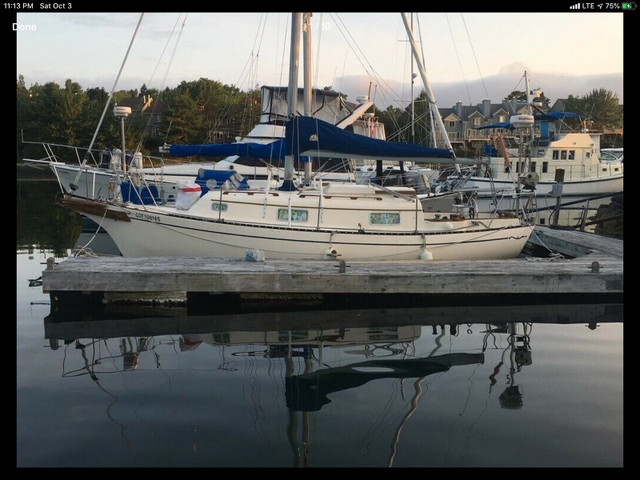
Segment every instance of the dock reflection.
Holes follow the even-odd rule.
[[[271,371],[277,370],[284,389],[278,393],[279,401],[287,410],[286,434],[294,466],[311,466],[312,416],[332,403],[345,412],[351,408],[344,396],[348,391],[353,398],[369,384],[391,379],[405,401],[401,414],[395,417],[387,464],[393,466],[405,426],[425,400],[425,384],[430,377],[437,376],[439,380],[457,370],[488,364],[490,374],[483,377],[482,384],[497,392],[500,408],[513,410],[525,408],[522,384],[518,375],[533,362],[532,328],[535,323],[584,324],[593,330],[601,323],[622,321],[622,305],[574,305],[392,309],[321,312],[278,312],[207,316],[146,316],[138,318],[62,318],[52,314],[44,320],[44,335],[53,350],[65,348],[62,377],[88,376],[111,400],[106,412],[110,421],[117,423],[126,438],[125,421],[111,415],[119,394],[109,387],[108,374],[132,374],[144,362],[145,368],[162,369],[180,373],[184,361],[175,357],[200,355],[196,369],[214,359],[218,369],[233,375],[243,374],[242,362],[269,362]],[[411,394],[405,392],[405,379],[413,379]],[[280,371],[273,367],[279,362],[283,367]],[[451,348],[462,337],[459,348]],[[137,388],[132,381],[126,388]],[[172,357],[165,365],[162,359]],[[460,395],[465,393],[461,384]]]

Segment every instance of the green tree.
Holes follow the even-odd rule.
[[[54,120],[57,124],[58,134],[61,141],[69,145],[79,146],[81,141],[84,143],[88,143],[90,139],[83,137],[83,131],[86,124],[86,119],[84,115],[87,98],[79,84],[69,79],[65,80],[65,88],[57,91],[53,99],[54,115]]]
[[[617,95],[612,91],[602,88],[595,89],[586,95],[582,97],[580,105],[582,112],[589,117],[592,122],[591,128],[601,131],[608,128],[616,128],[621,126],[622,122],[622,116]]]
[[[163,118],[165,125],[165,131],[169,131],[167,139],[169,143],[185,143],[196,142],[203,123],[202,114],[200,107],[186,88],[181,91],[172,92],[167,100],[167,106],[165,114]]]
[[[513,90],[508,96],[504,97],[502,101],[508,103],[512,98],[518,101],[527,102],[527,96],[526,91]],[[537,103],[541,103],[540,107],[546,111],[550,106],[550,99],[545,96],[544,92],[540,92],[539,96],[535,97],[532,92],[532,102]]]

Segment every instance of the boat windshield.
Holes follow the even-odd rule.
[[[621,149],[605,149],[601,150],[601,160],[604,161],[619,161],[623,159],[623,150]]]

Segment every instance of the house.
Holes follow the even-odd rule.
[[[464,105],[459,100],[452,108],[439,108],[439,112],[442,118],[446,130],[453,147],[465,147],[473,151],[483,147],[492,135],[500,134],[506,137],[513,136],[513,132],[503,127],[497,127],[493,129],[479,129],[489,125],[504,124],[508,123],[511,115],[527,113],[525,102],[519,102],[514,99],[494,105],[489,99],[485,99],[480,103],[473,105]]]
[[[620,118],[620,124],[614,127],[608,128],[603,128],[600,132],[602,136],[603,145],[621,146],[623,134],[623,105],[619,104]],[[574,112],[577,110],[575,105],[567,99],[558,99],[549,110],[552,112],[566,112],[564,111]]]

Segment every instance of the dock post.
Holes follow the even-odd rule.
[[[562,190],[564,178],[565,169],[556,169],[555,174],[555,180],[556,184],[553,186],[551,194],[556,197],[556,207],[553,213],[551,225],[557,228],[559,215],[562,199]]]

